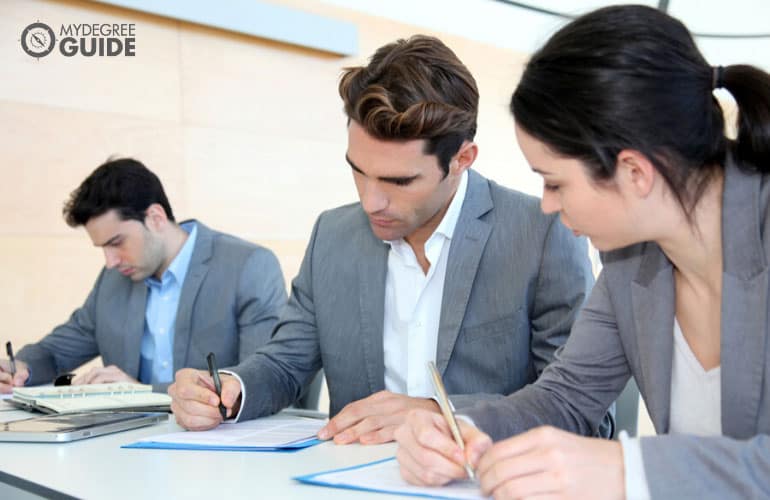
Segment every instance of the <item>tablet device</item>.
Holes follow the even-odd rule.
[[[49,415],[4,423],[0,424],[0,441],[27,442],[68,442],[141,427],[165,421],[169,418],[167,413],[107,412],[90,412],[59,415]]]

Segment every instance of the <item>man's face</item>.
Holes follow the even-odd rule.
[[[436,156],[424,154],[425,140],[395,141],[382,141],[371,136],[356,122],[351,120],[348,129],[348,149],[346,158],[352,168],[354,179],[362,207],[368,216],[373,233],[381,240],[407,239],[419,235],[423,241],[428,238],[440,221],[457,186],[460,175],[452,172],[445,178]]]
[[[137,220],[121,220],[117,211],[111,210],[86,222],[85,228],[95,246],[102,247],[105,255],[105,266],[110,269],[115,267],[125,276],[134,281],[140,281],[156,273],[161,267],[165,259],[165,248],[159,235]]]

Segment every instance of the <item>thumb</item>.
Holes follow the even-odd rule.
[[[226,375],[222,375],[222,387],[221,400],[223,405],[228,408],[232,408],[241,394],[241,386],[239,380],[234,377]]]

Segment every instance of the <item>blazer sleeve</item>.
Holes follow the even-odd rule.
[[[513,394],[494,402],[480,404],[461,411],[496,440],[503,439],[541,425],[550,425],[583,435],[597,435],[607,410],[623,389],[630,375],[630,370],[618,332],[611,300],[606,286],[605,273],[602,273],[593,289],[585,306],[580,312],[564,347],[555,353],[555,361],[547,366],[538,380]]]
[[[770,498],[770,436],[762,434],[746,440],[738,440],[726,437],[703,437],[687,435],[667,435],[644,437],[640,440],[646,476],[651,498]]]
[[[280,313],[286,302],[286,293],[284,280],[280,265],[275,255],[269,249],[258,247],[247,260],[240,274],[237,288],[236,307],[239,345],[239,352],[238,363],[243,362],[261,346],[267,344],[272,335]]]
[[[26,385],[36,385],[50,383],[59,374],[70,371],[99,355],[99,350],[95,335],[96,325],[96,310],[100,288],[104,277],[105,270],[103,269],[96,281],[83,306],[74,311],[67,322],[58,326],[50,333],[37,343],[24,346],[17,354],[17,358],[27,363],[30,370],[30,377]]]
[[[316,242],[320,218],[315,225],[297,277],[292,282],[291,293],[270,341],[231,370],[241,377],[246,395],[239,419],[243,421],[275,413],[295,402],[301,395],[303,388],[310,382],[321,366],[321,360],[313,297],[312,275],[313,251]]]

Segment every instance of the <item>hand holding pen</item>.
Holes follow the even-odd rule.
[[[9,359],[0,359],[0,393],[8,393],[12,392],[13,387],[23,386],[29,377],[29,371],[26,363],[16,360],[14,354],[11,342],[6,342],[6,353]]]

